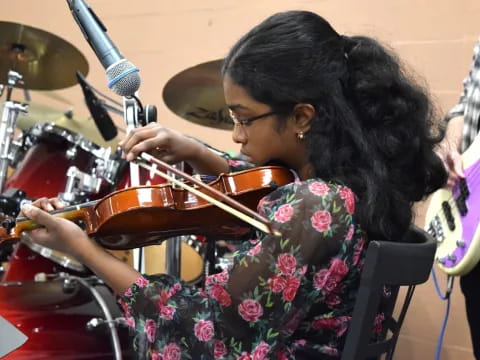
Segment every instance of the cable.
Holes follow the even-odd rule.
[[[431,272],[437,294],[441,300],[447,301],[446,310],[438,340],[436,349],[435,360],[440,360],[440,356],[447,324],[450,310],[450,296],[453,289],[454,277],[449,275],[447,278],[447,288],[444,296],[441,292],[438,283],[434,268],[432,268]]]

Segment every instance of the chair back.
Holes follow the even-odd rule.
[[[392,359],[399,333],[416,285],[426,282],[429,276],[433,264],[436,248],[436,241],[426,232],[416,227],[412,227],[400,242],[370,241],[367,251],[365,262],[361,277],[359,290],[341,359],[346,360],[360,360],[370,358],[377,358],[385,353],[387,359]],[[378,341],[371,343],[374,321],[380,306],[385,286],[390,287],[391,293],[386,303],[382,303],[382,311],[384,315],[383,328]],[[399,286],[408,286],[404,302],[401,310],[397,319],[392,318]]]

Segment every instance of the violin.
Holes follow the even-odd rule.
[[[265,166],[228,174],[222,174],[205,188],[198,188],[193,192],[175,187],[171,184],[164,184],[133,187],[116,191],[99,200],[68,207],[50,212],[50,214],[81,223],[87,234],[105,248],[115,250],[124,250],[157,244],[167,238],[182,235],[195,234],[226,238],[237,238],[250,233],[251,229],[243,220],[221,209],[199,195],[207,193],[222,205],[225,201],[221,194],[228,196],[253,212],[259,200],[274,189],[295,181],[292,172],[285,168],[277,166]],[[0,243],[19,239],[23,231],[32,230],[41,226],[27,218],[17,218],[13,223],[3,222],[0,231]],[[260,221],[261,216],[255,213]]]

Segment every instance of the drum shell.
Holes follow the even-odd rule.
[[[71,166],[77,167],[80,171],[90,174],[96,166],[96,161],[101,159],[105,154],[106,150],[76,134],[53,124],[45,123],[36,125],[23,136],[23,144],[17,151],[16,160],[13,164],[15,169],[6,182],[5,189],[13,188],[23,190],[27,198],[32,199],[43,197],[56,197],[65,190],[68,170]],[[100,198],[110,192],[114,186],[103,180],[99,193],[91,198]]]
[[[0,283],[0,315],[15,326],[29,338],[25,343],[2,359],[11,360],[46,360],[54,359],[59,360],[82,359],[109,360],[114,359],[114,353],[107,325],[102,325],[94,330],[88,330],[86,324],[93,318],[104,318],[104,314],[88,289],[79,284],[73,289],[66,291],[62,280],[39,282],[6,282]],[[114,319],[122,315],[114,297],[106,287],[97,285],[97,289],[108,306]],[[118,328],[119,335],[123,350],[123,359],[134,358],[127,328]]]
[[[3,282],[17,282],[34,281],[37,275],[43,273],[43,274],[52,275],[58,274],[63,272],[78,276],[84,276],[89,273],[85,267],[79,263],[75,264],[73,260],[63,266],[57,261],[54,261],[30,249],[25,243],[20,242],[16,244],[8,263],[6,265],[6,270],[1,280]],[[66,261],[70,257],[63,255]],[[62,253],[58,253],[60,257]]]

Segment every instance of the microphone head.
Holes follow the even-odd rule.
[[[114,91],[117,94],[121,96],[133,96],[140,86],[141,82],[139,74],[138,75],[139,69],[131,63],[125,59],[123,59],[109,66],[106,71],[108,83],[108,87]]]

